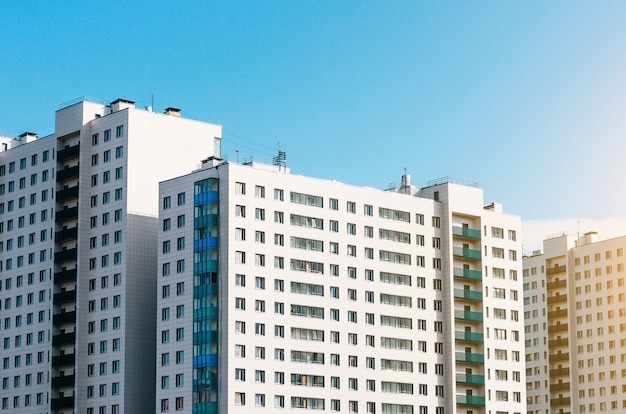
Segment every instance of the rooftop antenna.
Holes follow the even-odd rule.
[[[152,93],[151,96],[151,106],[153,109],[154,111],[154,93]]]

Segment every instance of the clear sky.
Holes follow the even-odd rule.
[[[168,106],[181,107],[183,116],[217,123],[224,126],[223,155],[273,157],[280,142],[293,173],[384,189],[389,183],[398,182],[406,167],[415,185],[422,186],[430,179],[447,176],[476,181],[485,189],[485,202],[502,201],[506,210],[531,221],[571,218],[589,220],[626,219],[626,139],[626,2],[394,1],[276,1],[33,2],[4,2],[0,16],[0,132],[14,137],[27,130],[44,135],[53,132],[54,112],[60,104],[84,95],[111,101],[122,96],[136,101],[138,106],[153,104],[159,112]]]

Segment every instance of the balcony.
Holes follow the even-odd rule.
[[[218,270],[218,261],[216,260],[207,260],[207,261],[200,263],[194,263],[194,273],[196,274],[210,272],[217,272]]]
[[[570,383],[568,382],[559,382],[561,383],[550,384],[550,391],[551,393],[561,391],[569,391],[570,389]]]
[[[193,342],[196,343],[200,343],[217,342],[218,340],[218,332],[214,330],[206,330],[208,331],[200,332],[195,332],[193,335]]]
[[[52,398],[51,401],[51,409],[53,410],[57,410],[70,409],[74,408],[74,396],[70,396],[68,397],[64,397]]]
[[[548,297],[547,299],[547,303],[550,304],[562,303],[567,302],[567,294],[563,294],[561,295],[557,295]]]
[[[54,253],[54,262],[55,264],[59,264],[64,263],[70,261],[76,261],[77,257],[77,249],[75,246],[74,248],[64,249]]]
[[[558,397],[560,398],[556,398],[550,399],[550,403],[551,407],[553,406],[570,405],[570,397]]]
[[[69,179],[78,178],[79,174],[79,167],[80,166],[76,165],[71,167],[67,166],[64,168],[57,171],[57,181],[61,181]]]
[[[549,355],[549,363],[551,364],[560,361],[569,361],[569,355],[568,351],[563,353],[558,353]]]
[[[58,162],[63,162],[78,157],[80,152],[80,143],[77,144],[77,145],[65,148],[57,151],[57,157],[56,157]]]
[[[219,291],[218,286],[217,284],[202,284],[204,285],[195,286],[193,287],[193,291],[194,297],[198,297],[214,295],[218,295]]]
[[[77,198],[79,193],[79,188],[77,184],[76,186],[65,188],[56,192],[56,201],[60,203],[69,200]]]
[[[483,385],[485,384],[484,375],[465,374],[457,373],[456,376],[456,382],[460,384],[464,384]]]
[[[481,312],[471,311],[459,310],[455,310],[454,315],[455,313],[455,319],[476,322],[482,322],[483,320],[483,313]]]
[[[77,238],[77,227],[71,227],[73,228],[68,228],[55,232],[55,242],[60,243],[69,240],[76,240]]]
[[[550,370],[550,377],[565,376],[569,376],[570,372],[570,371],[569,367],[561,367],[559,368]]]
[[[558,288],[564,287],[567,285],[567,281],[565,280],[558,280],[556,281],[547,283],[547,288],[548,290],[552,290]]]
[[[217,226],[219,222],[219,215],[215,214],[208,214],[206,215],[194,218],[194,223],[195,227],[213,226]]]
[[[213,390],[217,390],[218,382],[217,378],[201,378],[203,379],[193,380],[193,389],[204,390],[210,389]],[[204,411],[201,412],[204,413]],[[195,408],[195,403],[194,406]]]
[[[56,356],[52,357],[52,367],[56,369],[63,367],[72,366],[76,365],[75,364],[75,354],[71,353],[73,354],[68,354]]]
[[[69,333],[61,333],[53,336],[53,338],[52,342],[53,346],[61,346],[75,344],[76,340],[76,334],[75,332],[71,332]]]
[[[455,360],[458,362],[462,362],[474,364],[483,364],[484,362],[484,354],[460,352],[456,352],[455,355]]]
[[[469,248],[459,247],[454,247],[453,250],[453,255],[456,257],[460,257],[464,259],[479,260],[481,260],[481,251],[479,250]]]
[[[453,226],[452,228],[452,232],[453,236],[454,236],[471,239],[476,240],[481,240],[481,234],[480,230],[464,227]]]
[[[57,223],[61,223],[70,220],[77,220],[78,216],[78,207],[73,207],[69,208],[65,208],[61,210],[58,210],[55,214],[55,222]]]
[[[483,343],[484,339],[484,335],[481,333],[466,331],[455,331],[455,340],[459,341],[470,342]]]
[[[66,324],[75,324],[76,322],[76,311],[72,311],[68,312],[64,312],[53,315],[53,325],[58,326]]]
[[[453,273],[454,271],[454,277],[459,278],[480,281],[482,280],[482,272],[479,270],[475,270],[463,268],[454,268]]]
[[[567,332],[568,330],[568,323],[556,323],[558,324],[548,326],[548,333],[550,334],[558,332]]]
[[[458,299],[462,299],[474,301],[482,301],[482,292],[478,291],[475,291],[467,289],[454,289],[454,297]]]
[[[483,396],[471,395],[457,394],[457,405],[483,406],[485,406],[485,397]]]
[[[52,380],[52,388],[61,388],[74,387],[75,383],[75,375],[66,375],[68,376],[63,376],[53,377]]]
[[[59,272],[55,272],[54,275],[54,283],[57,284],[72,283],[76,283],[77,277],[77,270],[75,269],[71,269],[67,270],[63,270]]]
[[[550,340],[548,343],[550,348],[556,347],[567,346],[569,345],[569,342],[568,338],[556,338],[558,339]]]
[[[546,273],[548,276],[560,273],[565,273],[566,271],[566,265],[556,265],[558,266],[551,267],[546,269]]]
[[[557,310],[548,312],[548,320],[556,318],[564,317],[568,315],[567,309],[559,309]]]

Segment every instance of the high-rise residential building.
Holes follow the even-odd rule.
[[[589,232],[580,237],[559,234],[548,237],[543,243],[543,253],[538,251],[523,260],[524,301],[526,342],[527,390],[528,413],[537,414],[603,412],[607,411],[618,412],[626,409],[626,336],[626,295],[624,265],[625,260],[626,236],[599,242],[596,232]]]
[[[156,385],[156,412],[216,413],[317,411],[385,414],[408,413],[518,414],[526,412],[520,217],[503,213],[497,202],[484,206],[482,190],[475,184],[446,179],[430,182],[423,189],[412,186],[406,175],[399,186],[383,191],[291,174],[281,153],[272,163],[223,161],[216,157],[207,159],[199,170],[160,183],[159,208]]]
[[[213,154],[219,147],[221,127],[181,118],[179,109],[168,108],[165,114],[153,113],[150,108],[137,109],[132,101],[119,99],[108,105],[90,100],[81,99],[62,105],[56,114],[54,134],[40,138],[29,132],[17,138],[0,137],[0,305],[1,371],[0,412],[108,414],[153,412],[155,391],[151,385],[154,377],[157,244],[158,181],[190,171],[197,162],[198,154]]]

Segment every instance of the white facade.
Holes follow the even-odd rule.
[[[484,207],[482,189],[445,180],[421,189],[407,185],[389,192],[290,174],[284,167],[253,163],[244,165],[211,159],[200,170],[160,184],[156,381],[156,412],[178,411],[191,413],[296,412],[303,408],[325,411],[377,413],[521,413],[526,411],[521,263],[520,218],[503,213],[497,203]]]
[[[624,250],[626,246],[626,236],[599,242],[595,233],[591,232],[577,239],[563,234],[544,240],[544,252],[524,259],[524,294],[525,306],[528,412],[536,414],[568,412],[623,411],[626,407],[626,389],[623,385],[626,374],[626,341],[623,336],[626,331],[626,290],[624,286]]]
[[[0,229],[1,282],[3,355],[1,411],[42,413],[57,412],[98,413],[153,412],[154,388],[145,386],[154,376],[156,241],[158,181],[190,170],[200,154],[212,154],[221,134],[220,126],[180,118],[178,109],[169,108],[167,115],[136,109],[132,101],[118,100],[109,105],[82,100],[62,106],[56,113],[55,134],[39,139],[30,133],[17,140],[2,138],[3,149],[0,153]]]

